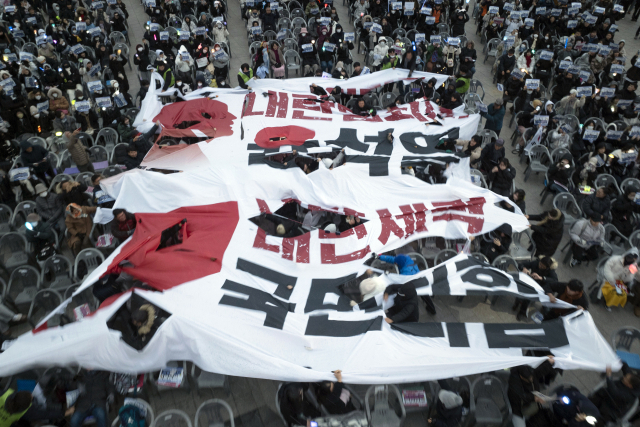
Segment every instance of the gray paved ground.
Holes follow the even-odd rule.
[[[233,409],[237,424],[241,426],[281,426],[275,412],[274,397],[278,382],[234,377],[230,380],[231,392],[228,396],[222,390],[196,392],[170,391],[157,395],[150,393],[149,400],[157,413],[167,409],[178,408],[184,410],[193,418],[200,403],[213,397],[221,398],[227,401]],[[512,301],[503,297],[493,306],[478,298],[467,297],[461,304],[454,298],[438,298],[436,302],[438,309],[437,316],[429,316],[422,308],[421,321],[496,322],[514,322],[514,317],[510,309]],[[229,0],[228,22],[232,45],[231,80],[235,86],[235,75],[241,64],[250,60],[244,24],[240,17],[240,9],[237,0]],[[618,308],[609,313],[599,306],[590,310],[600,331],[608,341],[616,330],[625,325],[640,326],[640,320],[633,315],[632,307],[628,305],[623,309]],[[543,176],[532,175],[527,183],[523,182],[524,165],[518,165],[517,157],[511,154],[507,143],[508,156],[517,169],[516,186],[527,191],[526,201],[528,213],[537,213],[551,207],[552,197],[547,198],[544,206],[540,205],[540,194]],[[501,95],[492,84],[491,57],[485,65],[479,38],[475,33],[475,25],[472,20],[466,25],[469,39],[475,41],[479,59],[475,78],[481,80],[487,93],[484,101],[488,104]],[[148,18],[139,2],[134,0],[125,0],[130,14],[129,21],[132,49],[141,41],[144,30],[144,25]],[[564,372],[559,381],[575,384],[584,392],[591,390],[600,378],[599,374],[585,371]],[[591,284],[595,278],[595,262],[575,269],[561,266],[558,272],[560,280],[580,279],[586,284]],[[626,49],[630,57],[640,46],[633,38],[637,25],[626,19],[618,23],[620,30],[614,39],[627,41]],[[347,20],[347,9],[338,0],[336,4],[341,23],[347,32],[353,30],[353,26]],[[408,426],[424,426],[426,421],[419,415],[410,415],[407,420]],[[132,97],[137,93],[139,86],[135,72],[128,72]],[[512,131],[505,126],[501,135],[508,139]],[[568,239],[567,234],[559,247],[562,248]],[[355,60],[362,60],[362,55],[357,55],[354,50]],[[511,114],[507,113],[505,124],[510,120]],[[556,258],[563,258],[558,250]],[[365,386],[358,389],[366,390]]]

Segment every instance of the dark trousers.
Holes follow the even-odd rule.
[[[89,163],[88,163],[84,165],[77,165],[79,171],[82,172],[95,172],[93,165],[90,161]]]
[[[585,249],[581,247],[574,243],[573,242],[572,248],[572,252],[574,260],[583,261],[589,261],[594,260],[598,258],[598,254],[599,246],[597,245],[590,246],[589,248]]]

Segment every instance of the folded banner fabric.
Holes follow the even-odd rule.
[[[183,96],[150,88],[136,121],[137,130],[146,131],[159,120],[162,136],[193,143],[151,148],[141,167],[101,181],[102,189],[116,200],[114,206],[136,214],[136,231],[87,277],[77,291],[31,333],[19,337],[0,356],[0,377],[38,366],[75,364],[118,372],[139,373],[163,369],[170,360],[190,360],[206,371],[239,376],[299,381],[332,379],[331,370],[342,369],[345,382],[370,383],[414,382],[480,373],[523,364],[538,365],[544,358],[524,356],[523,349],[551,349],[558,368],[603,370],[607,365],[620,366],[616,356],[587,312],[579,311],[565,317],[539,324],[442,323],[386,323],[384,311],[395,304],[392,296],[385,301],[381,292],[365,300],[349,292],[372,273],[382,287],[412,283],[420,295],[505,295],[539,301],[553,309],[571,308],[565,303],[552,303],[540,286],[524,273],[505,273],[463,253],[411,275],[400,275],[372,258],[372,253],[388,253],[421,239],[440,237],[461,242],[509,224],[515,234],[527,230],[528,222],[517,207],[513,213],[497,206],[506,199],[470,183],[469,157],[461,151],[439,149],[445,139],[469,140],[476,132],[480,116],[464,114],[464,106],[449,111],[423,99],[368,115],[357,115],[336,102],[309,94],[309,83],[333,89],[331,79],[312,79],[249,82],[254,91],[202,89]],[[84,295],[118,275],[131,281],[135,289],[109,297],[90,314],[71,324],[64,315]],[[344,89],[371,89],[408,76],[395,70],[391,73],[374,73],[341,83]],[[154,311],[154,322],[144,327],[131,326],[131,307]],[[114,219],[111,209],[99,209],[93,221],[105,224]],[[152,88],[161,78],[154,72]],[[344,229],[346,219],[357,222]],[[163,105],[161,97],[174,97]]]

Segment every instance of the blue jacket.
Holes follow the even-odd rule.
[[[378,258],[383,261],[389,263],[393,263],[397,265],[400,271],[400,275],[413,275],[419,273],[419,268],[409,256],[402,254],[394,257],[387,255],[382,255]]]
[[[484,128],[487,129],[492,130],[496,132],[500,131],[503,125],[503,121],[506,111],[504,104],[500,109],[496,110],[494,109],[494,105],[492,102],[487,108],[487,113],[480,114],[487,119],[486,120]]]

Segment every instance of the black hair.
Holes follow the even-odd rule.
[[[127,148],[127,152],[137,151],[137,149],[135,145],[133,144],[129,144]]]
[[[513,193],[518,195],[519,200],[524,200],[526,195],[525,191],[522,189],[518,189]]]
[[[124,209],[117,208],[112,211],[114,217],[116,217],[120,215],[122,213],[126,213],[126,210]]]
[[[579,292],[583,291],[584,287],[582,282],[581,281],[576,279],[573,279],[568,282],[568,286],[570,290],[575,292]]]
[[[540,258],[539,261],[545,268],[546,269],[550,269],[553,263],[551,258],[548,256],[544,256]]]
[[[499,162],[502,163],[504,163],[507,168],[510,167],[510,163],[508,159],[506,157],[502,157],[504,158],[501,158]]]
[[[95,175],[92,175],[91,180],[92,183],[95,183],[97,179],[99,179],[101,176],[97,174],[93,174]]]
[[[62,118],[63,116],[63,112],[61,110],[57,110],[55,113],[55,117],[58,118]]]

